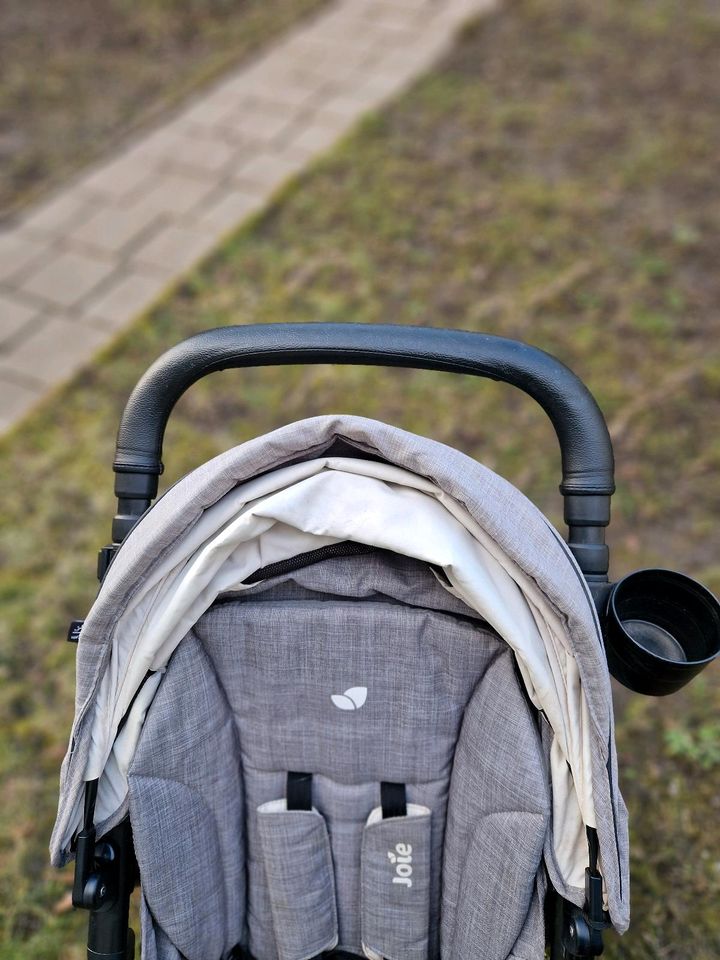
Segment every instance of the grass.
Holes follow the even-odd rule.
[[[145,0],[141,3],[119,0],[4,0],[0,29],[0,221],[87,162],[105,153],[118,139],[154,119],[194,89],[212,80],[304,15],[320,7],[325,0]]]
[[[465,32],[446,62],[288,189],[253,225],[241,231],[161,305],[3,442],[0,499],[5,514],[0,537],[0,714],[6,718],[0,750],[3,803],[0,809],[0,957],[81,958],[83,918],[63,911],[71,876],[47,869],[45,847],[54,812],[58,769],[71,719],[74,653],[63,641],[66,625],[93,601],[95,551],[108,537],[112,512],[112,433],[132,383],[159,352],[195,331],[228,323],[347,320],[456,326],[525,339],[560,356],[596,393],[612,428],[618,461],[618,486],[610,535],[615,577],[640,566],[672,565],[720,589],[717,525],[720,518],[720,314],[720,197],[717,187],[720,7],[706,0],[572,0],[515,0]],[[508,387],[440,373],[321,367],[226,371],[194,387],[179,405],[166,435],[167,483],[224,448],[294,419],[323,412],[348,411],[376,417],[454,445],[509,477],[560,525],[559,464],[554,434],[533,402]],[[720,803],[719,669],[714,666],[683,693],[661,701],[618,695],[622,786],[632,815],[634,925],[626,938],[607,937],[610,960],[711,960],[720,954],[720,845],[716,826]]]

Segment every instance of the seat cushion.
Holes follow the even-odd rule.
[[[322,820],[334,876],[317,889],[334,891],[340,949],[362,954],[361,888],[363,837],[370,812],[379,805],[381,781],[405,783],[409,803],[427,808],[427,957],[439,958],[442,907],[443,956],[483,956],[477,930],[486,923],[475,901],[486,903],[492,919],[488,889],[499,885],[513,894],[513,916],[502,917],[502,943],[519,936],[535,885],[547,817],[546,779],[531,714],[514,676],[511,651],[484,622],[465,614],[428,568],[409,560],[358,557],[333,560],[216,603],[198,622],[174,653],[149,713],[130,774],[130,807],[148,915],[187,960],[211,960],[241,941],[257,960],[282,960],[293,953],[276,918],[283,915],[284,861],[262,830],[258,808],[284,797],[288,770],[313,773],[313,806]],[[500,850],[509,874],[499,876],[494,857]],[[509,763],[508,737],[516,748]],[[315,902],[308,876],[306,895]]]

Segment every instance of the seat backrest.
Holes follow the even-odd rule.
[[[510,649],[477,615],[443,588],[434,572],[420,561],[379,553],[324,560],[220,598],[201,618],[175,651],[149,713],[129,775],[130,812],[143,890],[143,957],[221,960],[238,943],[256,960],[304,960],[335,948],[359,955],[400,960],[540,958],[544,950],[542,852],[549,819],[548,779],[535,718],[519,683]]]

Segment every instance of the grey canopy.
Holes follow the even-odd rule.
[[[585,582],[560,537],[537,510],[507,482],[451,448],[360,417],[322,417],[289,426],[213,459],[172,488],[131,532],[114,562],[82,630],[79,646],[76,716],[70,750],[62,768],[61,801],[51,849],[54,863],[66,860],[78,826],[85,780],[100,778],[98,818],[102,830],[117,822],[130,809],[146,895],[146,929],[160,929],[146,949],[162,955],[164,937],[187,957],[210,955],[152,921],[163,915],[161,892],[151,875],[162,871],[157,841],[164,810],[184,809],[167,783],[183,783],[185,793],[213,783],[212,813],[225,850],[235,847],[237,856],[223,863],[221,907],[217,903],[204,934],[220,957],[236,932],[227,917],[255,916],[255,956],[303,960],[278,941],[277,931],[292,929],[291,918],[275,924],[272,936],[263,933],[258,917],[275,916],[293,891],[281,890],[284,843],[305,843],[316,880],[334,862],[317,901],[338,904],[339,919],[327,930],[317,924],[318,942],[308,943],[309,957],[339,942],[356,947],[360,941],[367,955],[391,956],[383,903],[363,908],[363,931],[349,926],[350,905],[360,883],[367,903],[390,822],[372,822],[373,759],[379,738],[392,729],[398,750],[407,739],[403,777],[409,783],[416,861],[414,895],[434,903],[426,929],[409,930],[409,941],[418,944],[417,956],[437,955],[428,945],[442,942],[444,955],[467,956],[463,943],[481,949],[466,917],[457,890],[472,886],[473,875],[458,875],[470,836],[476,836],[478,861],[497,861],[504,845],[524,834],[529,859],[522,896],[512,883],[503,897],[498,890],[489,916],[503,926],[498,902],[523,903],[521,926],[505,925],[520,940],[539,943],[542,874],[533,858],[541,854],[556,890],[576,903],[582,903],[586,825],[597,828],[606,900],[615,927],[628,926],[627,817],[617,786],[611,695],[598,625]],[[417,749],[424,713],[409,707],[421,675],[387,664],[387,651],[362,642],[362,620],[352,629],[363,658],[346,681],[329,671],[314,736],[294,749],[291,723],[285,739],[268,745],[262,731],[273,726],[279,700],[300,703],[309,689],[249,683],[244,664],[258,662],[275,608],[269,601],[282,583],[248,589],[241,583],[255,568],[340,541],[354,540],[405,555],[407,567],[388,566],[388,560],[368,562],[358,583],[358,565],[337,559],[313,575],[327,578],[322,595],[365,597],[370,568],[375,582],[373,597],[402,595],[402,626],[387,604],[374,614],[374,630],[409,645],[407,662],[425,663],[424,675],[433,677],[440,645],[452,649],[463,669],[461,683],[450,665],[435,678],[445,694],[446,727]],[[317,608],[304,629],[302,604],[319,591],[300,574],[282,589],[302,592],[275,598],[285,614],[294,601],[292,625],[284,624],[312,661],[327,630],[328,655],[309,674],[314,685],[338,644],[337,617],[323,628]],[[307,750],[322,802],[309,820],[276,806],[283,794],[278,774]],[[190,772],[180,746],[204,722],[226,750],[215,750]],[[362,726],[382,702],[385,714],[354,744],[347,770],[347,742],[331,743],[329,717]],[[493,824],[486,838],[463,815],[473,809],[463,792],[481,796],[489,781],[511,771],[503,792],[487,795],[475,818]],[[369,811],[367,823],[357,823],[342,847],[343,804],[353,784],[353,809]],[[267,650],[270,677],[283,673],[283,624]],[[227,837],[228,807],[222,815],[217,805],[239,795],[246,814],[234,813],[234,841]],[[339,863],[364,851],[379,850],[377,858],[363,852],[361,869],[339,877]],[[515,694],[517,666],[540,728],[533,724],[527,702]],[[243,757],[241,784],[233,784],[235,765],[225,758],[240,751]],[[367,701],[355,715],[352,690],[363,690]],[[490,760],[500,744],[512,761]],[[256,883],[249,882],[255,862],[265,864]],[[350,708],[338,711],[333,697],[349,699]],[[195,677],[203,693],[198,704],[190,680]],[[393,712],[398,702],[407,706],[393,726]],[[443,842],[442,908],[438,899]],[[417,600],[403,594],[410,578]],[[313,724],[298,711],[294,725]],[[253,704],[251,723],[241,703]],[[183,819],[170,825],[180,837]],[[471,761],[481,739],[486,749]],[[191,867],[202,875],[202,856]],[[380,779],[388,778],[385,766],[375,771]],[[243,656],[226,657],[228,645]],[[440,582],[429,567],[443,568]],[[247,874],[237,865],[249,857]]]

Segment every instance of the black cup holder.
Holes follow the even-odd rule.
[[[720,653],[720,603],[705,587],[683,574],[660,569],[647,569],[630,574],[613,586],[609,596],[603,624],[606,652],[610,673],[625,686],[638,693],[656,696],[671,694],[686,684]]]

